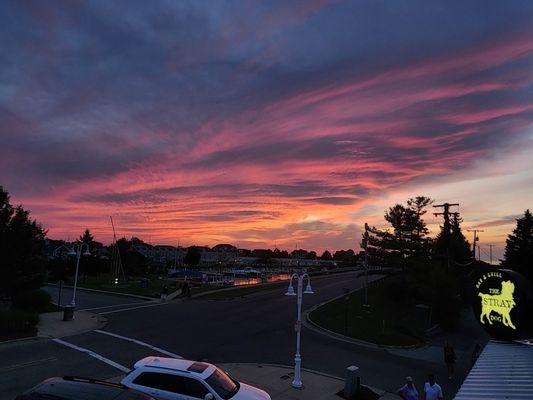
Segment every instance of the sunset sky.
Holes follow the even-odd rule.
[[[265,247],[323,249],[358,248],[363,222],[384,226],[384,209],[411,196],[427,195],[439,202],[457,202],[466,228],[479,227],[482,250],[493,243],[497,257],[518,216],[533,205],[533,1],[228,1],[105,1],[2,1],[0,9],[0,182],[11,194],[13,204],[21,204],[48,229],[50,238],[73,238],[89,227],[100,241],[109,242],[112,236],[109,216],[113,215],[119,236],[138,236],[154,244],[211,245],[222,242],[250,248]],[[440,219],[427,215],[434,231]]]

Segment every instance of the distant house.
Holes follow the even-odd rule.
[[[146,258],[147,265],[154,267],[161,268],[168,264],[177,266],[178,267],[183,266],[183,262],[186,252],[185,248],[166,245],[157,245],[153,246],[146,243],[134,243],[132,247]]]
[[[67,254],[70,249],[65,241],[61,240],[45,239],[43,247],[43,255],[48,259],[52,259],[64,256]]]

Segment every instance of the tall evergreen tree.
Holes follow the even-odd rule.
[[[84,232],[84,234],[80,236],[79,241],[88,245],[89,245],[90,248],[91,246],[94,242],[94,238],[89,229],[87,228]]]
[[[461,217],[456,214],[454,214],[451,221],[451,240],[452,252],[455,262],[462,263],[466,263],[472,258],[472,254],[470,249],[470,245],[463,233],[460,225],[463,221]]]
[[[429,249],[428,244],[431,240],[427,237],[428,231],[426,223],[423,218],[427,207],[433,202],[430,198],[423,196],[408,199],[407,205],[397,204],[387,210],[384,216],[385,220],[392,226],[392,232],[388,230],[380,230],[373,227],[370,231],[369,245],[370,245],[369,253],[372,257],[374,262],[384,265],[405,267],[409,266],[411,260],[425,258],[429,257]]]
[[[454,265],[455,263],[466,264],[472,259],[472,255],[469,244],[461,229],[462,218],[456,214],[452,214],[452,217],[450,221],[449,227],[443,225],[435,241],[436,252],[444,262],[447,260],[449,250],[450,265]],[[449,233],[449,239],[447,236]]]
[[[37,290],[43,281],[45,260],[43,259],[42,250],[46,232],[37,222],[29,217],[29,213],[20,206],[11,206],[9,193],[0,186],[0,254],[1,258],[0,265],[0,297],[12,298],[16,294]]]
[[[524,275],[533,283],[533,216],[529,210],[525,211],[524,216],[518,219],[516,227],[506,240],[506,246],[502,266],[516,271]]]

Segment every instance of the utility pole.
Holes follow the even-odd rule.
[[[472,249],[473,257],[474,261],[476,258],[476,242],[479,241],[479,236],[476,234],[479,232],[484,232],[484,230],[476,229],[467,229],[468,232],[473,232],[473,247]],[[479,255],[478,258],[479,260]]]
[[[494,245],[492,244],[490,244],[488,245],[490,250],[489,249],[490,255],[490,264],[492,265],[493,262],[492,249]]]
[[[435,208],[443,208],[443,212],[438,212],[434,213],[435,217],[442,215],[444,218],[443,232],[445,236],[447,265],[447,270],[451,269],[450,268],[451,261],[450,248],[451,230],[450,215],[459,215],[459,212],[450,212],[450,207],[455,206],[459,206],[459,203],[446,203],[441,204],[432,206]]]

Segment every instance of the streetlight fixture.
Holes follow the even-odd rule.
[[[294,379],[291,384],[295,388],[301,389],[303,385],[301,378],[301,364],[300,345],[301,323],[301,314],[303,294],[314,294],[310,282],[310,278],[308,274],[298,272],[291,275],[288,289],[285,295],[288,296],[297,296],[297,319],[295,327],[297,335],[295,361]],[[296,293],[292,284],[295,277],[298,280],[297,291]],[[303,281],[307,276],[307,284],[304,292],[303,290]]]
[[[72,256],[76,256],[76,263],[75,278],[73,290],[73,295],[71,303],[71,307],[75,307],[75,299],[77,286],[79,266],[80,260],[84,246],[87,249],[83,253],[84,256],[90,256],[91,254],[89,250],[89,244],[83,243],[74,243],[71,250],[68,254]]]

